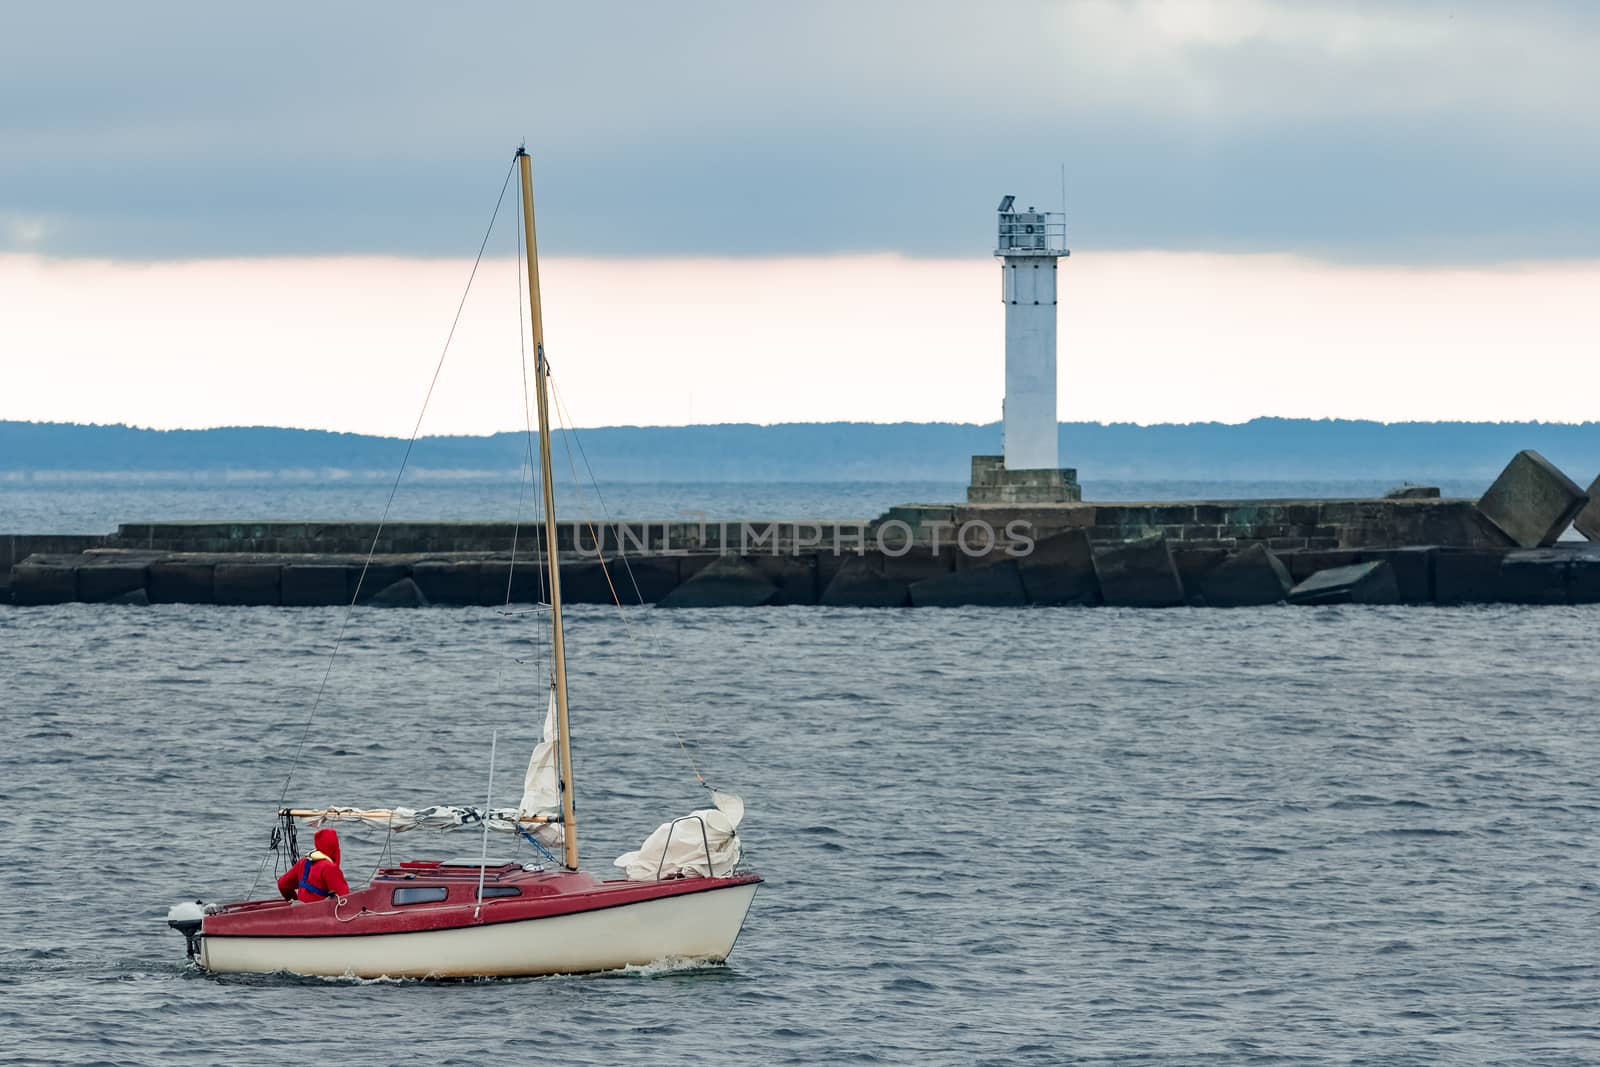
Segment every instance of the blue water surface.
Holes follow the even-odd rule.
[[[650,967],[614,975],[458,984],[204,977],[188,966],[163,914],[179,898],[233,899],[248,890],[343,609],[64,606],[0,609],[0,792],[9,825],[0,839],[0,1064],[435,1063],[1315,1064],[1580,1064],[1600,1060],[1600,874],[1596,844],[1600,608],[1271,608],[1230,611],[741,609],[634,613],[578,607],[570,620],[575,777],[587,866],[600,872],[663,819],[703,802],[673,727],[708,780],[746,795],[748,858],[768,878],[726,967]],[[356,610],[292,781],[293,803],[481,802],[493,730],[499,730],[496,784],[510,803],[539,725],[545,669],[539,615],[504,618],[490,609]],[[379,859],[380,834],[346,832],[346,871],[359,882]],[[403,856],[461,852],[463,840],[417,835],[402,841]]]

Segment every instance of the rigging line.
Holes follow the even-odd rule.
[[[368,886],[383,867],[385,858],[390,855],[394,832],[391,814],[391,820],[387,830],[384,842],[380,850],[380,854],[368,881]]]
[[[587,500],[578,477],[572,455],[572,448],[568,438],[569,420],[558,389],[551,374],[550,378],[558,422],[561,430],[578,500],[595,541],[598,557],[610,588],[616,608],[637,663],[643,666],[643,656],[629,619],[621,604],[605,564],[602,544],[597,534],[587,507]],[[665,718],[696,780],[708,790],[714,790],[701,773],[670,713],[666,713]],[[612,525],[597,483],[585,457],[585,462],[595,494],[608,524]],[[625,551],[619,531],[618,536],[618,554],[632,580],[632,571],[627,565]],[[578,439],[575,427],[571,432],[572,440]],[[582,454],[581,440],[577,446]],[[635,591],[638,596],[638,587],[635,581]]]
[[[247,901],[253,898],[263,872],[270,856],[275,855],[275,850],[270,848],[264,852],[252,882],[249,890],[242,899]]]
[[[510,609],[523,505],[531,480],[533,436],[528,400],[528,383],[526,353],[526,339],[523,320],[523,306],[522,287],[524,280],[522,261],[522,225],[514,225],[515,265],[517,276],[517,318],[519,341],[519,363],[521,368],[522,388],[520,399],[524,412],[527,437],[527,447],[519,467],[516,521],[514,525],[506,591],[505,608]],[[516,205],[517,223],[521,221],[521,202]]]
[[[421,426],[481,262],[516,164],[515,156],[508,167],[502,186],[457,308],[403,456],[353,593],[336,636],[322,679],[295,749],[280,797],[279,808],[283,807],[295,771],[314,718],[325,692],[336,656],[349,623],[409,459],[420,431]]]

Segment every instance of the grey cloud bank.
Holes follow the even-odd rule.
[[[14,10],[0,50],[0,248],[56,255],[140,258],[364,252],[425,255],[469,253],[516,141],[526,136],[538,162],[543,244],[554,254],[780,255],[873,250],[972,256],[987,247],[997,193],[1054,203],[1058,162],[1067,164],[1072,241],[1079,247],[1289,251],[1343,259],[1442,262],[1595,255],[1600,236],[1591,194],[1600,175],[1600,16],[1579,4],[1002,3],[820,3],[802,5],[678,4],[286,5],[264,10],[188,4]]]

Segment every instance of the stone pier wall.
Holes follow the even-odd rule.
[[[573,603],[647,602],[671,608],[805,604],[894,607],[1064,605],[1150,607],[1303,604],[1600,603],[1600,543],[1556,543],[1569,529],[1600,542],[1595,493],[1580,488],[1536,453],[1522,452],[1478,502],[1417,495],[1379,499],[1020,504],[904,505],[871,520],[632,521],[601,525],[566,520],[556,528],[564,594]],[[535,603],[545,599],[541,566],[542,526],[470,522],[242,521],[124,524],[107,536],[0,535],[0,603],[188,603],[273,606]]]
[[[1479,548],[1514,547],[1514,542],[1480,514],[1474,501],[1453,499],[1363,499],[1359,500],[1260,500],[1153,503],[1094,503],[1023,506],[977,505],[908,505],[892,509],[877,521],[905,523],[925,542],[937,531],[957,531],[968,523],[979,522],[1002,530],[1014,522],[1021,522],[1038,537],[1073,529],[1083,530],[1094,544],[1113,544],[1161,533],[1171,542],[1195,548],[1242,549],[1258,543],[1274,551],[1396,547],[1423,545]]]

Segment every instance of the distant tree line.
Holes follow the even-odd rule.
[[[1141,480],[1380,479],[1485,479],[1491,477],[1520,449],[1535,448],[1584,485],[1600,471],[1600,424],[1432,422],[1380,423],[1367,421],[1260,418],[1246,423],[1130,424],[1064,423],[1061,428],[1061,462],[1079,469],[1080,478]],[[602,427],[569,432],[555,442],[603,481],[697,482],[716,481],[965,481],[971,455],[1000,452],[999,424],[905,423],[842,423],[730,424],[677,427]],[[267,427],[159,431],[124,426],[0,421],[0,472],[16,478],[31,472],[168,473],[343,471],[393,475],[406,449],[404,440],[366,435]],[[418,439],[409,465],[418,475],[501,477],[518,468],[528,448],[525,433],[512,432],[483,436],[439,436]]]

